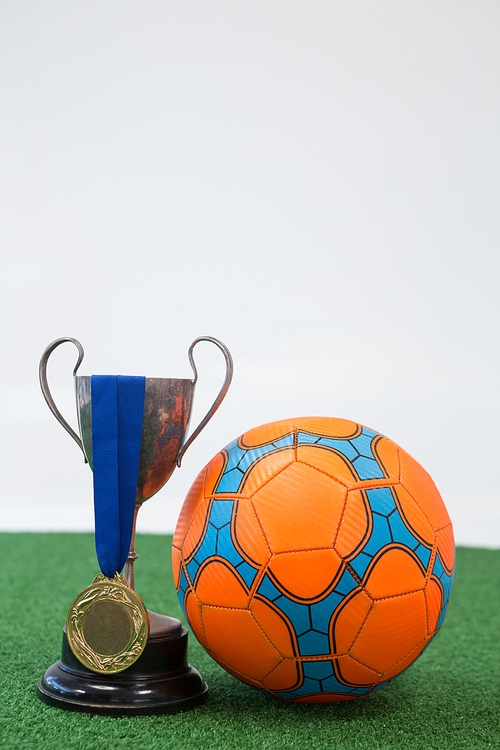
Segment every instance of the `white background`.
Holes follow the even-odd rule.
[[[77,448],[48,411],[38,387],[38,362],[45,347],[60,335],[78,337],[87,352],[80,374],[109,373],[190,378],[186,349],[197,335],[220,337],[234,353],[235,377],[227,399],[167,485],[140,510],[138,531],[172,531],[184,496],[199,470],[221,447],[252,426],[290,416],[327,415],[357,420],[391,437],[420,461],[433,477],[450,511],[459,544],[499,546],[499,246],[500,4],[495,0],[389,0],[109,1],[3,0],[0,9],[0,164],[2,268],[1,280],[1,528],[8,530],[92,530],[92,477]],[[200,420],[218,389],[225,369],[219,351],[201,343],[196,351],[200,375],[192,426]],[[75,424],[72,375],[77,352],[68,344],[53,353],[49,379],[61,411]]]

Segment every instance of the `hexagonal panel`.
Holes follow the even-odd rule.
[[[275,451],[267,454],[251,466],[246,475],[241,489],[245,496],[252,497],[254,493],[283,471],[288,466],[292,464],[295,460],[295,452],[294,448],[288,448]]]
[[[427,615],[423,590],[415,593],[375,602],[360,633],[349,652],[359,662],[378,672],[383,673],[389,670],[427,638]]]
[[[305,549],[327,548],[332,546],[343,509],[346,496],[346,489],[326,475],[303,464],[295,463],[257,492],[252,500],[272,552],[277,553]]]
[[[420,562],[411,551],[401,548],[391,548],[379,555],[371,566],[363,583],[363,588],[372,599],[379,599],[397,596],[419,590],[423,590],[425,583],[425,574],[421,567]]]

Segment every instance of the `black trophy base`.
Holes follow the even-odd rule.
[[[80,663],[71,650],[64,627],[61,660],[49,667],[38,684],[37,695],[46,704],[69,711],[111,716],[155,715],[185,711],[205,702],[207,695],[207,687],[198,671],[187,663],[187,644],[188,632],[177,619],[149,612],[151,628],[149,640],[144,651],[134,664],[121,673],[108,675],[93,672]]]

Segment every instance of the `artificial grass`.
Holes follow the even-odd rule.
[[[441,632],[418,661],[398,679],[378,692],[352,702],[323,705],[290,704],[246,686],[219,668],[190,634],[189,661],[199,669],[210,688],[207,703],[187,713],[149,717],[115,718],[73,713],[45,706],[36,696],[36,685],[46,668],[60,657],[61,632],[68,608],[76,594],[98,573],[92,534],[49,534],[5,533],[0,535],[3,561],[0,570],[0,650],[2,661],[0,724],[0,748],[62,748],[69,750],[140,750],[246,748],[253,750],[292,748],[342,750],[401,748],[411,750],[500,748],[500,720],[497,702],[500,696],[500,551],[458,548],[455,582],[448,614]],[[136,588],[150,610],[182,618],[172,581],[170,558],[171,537],[138,534],[135,546],[141,557],[136,564]]]

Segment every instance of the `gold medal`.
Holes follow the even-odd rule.
[[[67,638],[74,655],[84,666],[97,673],[111,674],[120,672],[131,666],[141,655],[148,641],[150,627],[148,614],[140,598],[130,586],[126,578],[118,574],[112,579],[100,574],[94,580],[91,585],[84,589],[75,599],[68,612],[66,623]]]

